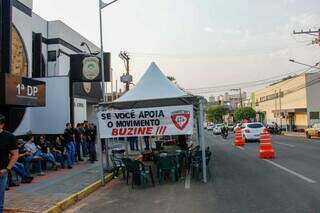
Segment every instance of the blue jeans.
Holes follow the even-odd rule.
[[[22,163],[16,162],[16,163],[13,167],[13,169],[17,174],[21,176],[22,179],[25,179],[31,176],[30,175],[28,172],[25,168],[25,167]]]
[[[25,162],[24,160],[25,165],[24,165],[27,170],[30,168],[30,165],[32,162],[37,173],[41,173],[42,171],[41,165],[42,161],[43,160],[37,160],[33,161],[34,156],[29,156],[25,157]]]
[[[68,167],[72,165],[71,159],[69,155],[66,153],[64,153],[54,152],[55,159],[60,163],[62,168],[66,167],[65,166],[65,161],[67,161],[67,165]]]
[[[67,145],[67,152],[69,157],[70,155],[70,160],[71,164],[70,166],[74,164],[76,161],[75,157],[76,153],[75,150],[75,146],[74,142],[68,142]]]
[[[3,176],[0,176],[0,213],[3,213],[4,205],[5,190],[7,185],[7,175]]]

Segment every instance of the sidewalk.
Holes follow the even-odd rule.
[[[72,170],[65,169],[61,169],[55,172],[50,172],[45,176],[39,177],[35,177],[34,181],[30,184],[22,184],[18,187],[11,187],[9,191],[6,192],[5,209],[18,209],[26,211],[37,212],[42,212],[48,209],[56,204],[56,203],[65,199],[73,194],[78,192],[87,186],[99,180],[100,178],[99,165],[99,161],[92,164],[88,162],[82,162],[77,165],[76,164]]]
[[[305,138],[306,136],[307,135],[303,132],[283,132],[283,135],[293,137],[301,137]]]
[[[5,212],[42,212],[55,206],[57,203],[62,201],[77,193],[100,180],[100,162],[96,162],[92,165],[89,161],[85,161],[73,166],[73,169],[60,169],[57,171],[50,171],[45,176],[35,177],[34,181],[30,184],[21,184],[17,187],[11,187],[9,191],[6,191],[5,200]],[[140,155],[140,152],[134,151],[129,151],[129,157],[136,158]],[[11,210],[19,210],[17,211],[9,211]]]

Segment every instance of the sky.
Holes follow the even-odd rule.
[[[289,62],[290,58],[313,65],[320,60],[320,46],[311,44],[311,40],[316,37],[305,35],[293,35],[293,30],[320,29],[320,4],[319,0],[120,0],[103,10],[103,27],[105,51],[112,51],[112,63],[115,79],[124,73],[124,66],[117,54],[122,50],[127,50],[131,56],[131,72],[136,83],[152,61],[156,62],[160,68],[165,74],[174,76],[181,87],[188,89],[208,87],[259,80],[299,70],[305,67]],[[34,12],[48,20],[61,20],[93,42],[99,44],[99,31],[98,0],[34,0],[33,6]],[[225,92],[216,89],[202,94],[208,96]],[[254,89],[246,88],[249,92]],[[192,90],[196,93],[200,91]]]

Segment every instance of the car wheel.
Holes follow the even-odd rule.
[[[309,133],[307,131],[306,136],[308,139],[311,139],[311,135],[307,134]]]

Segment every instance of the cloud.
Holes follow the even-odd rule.
[[[214,32],[213,28],[209,27],[205,27],[204,30],[205,31],[209,33],[213,33]]]

